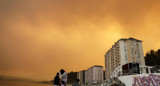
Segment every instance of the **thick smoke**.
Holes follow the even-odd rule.
[[[143,40],[144,53],[151,49],[157,49],[160,47],[159,43],[160,43],[159,37],[160,31],[160,11],[159,0],[68,0],[70,1],[64,0],[0,0],[0,65],[0,75],[10,75],[36,79],[50,79],[63,67],[67,72],[74,71],[79,71],[87,68],[96,64],[100,65],[104,65],[104,54],[118,39],[123,38],[134,37],[138,39]]]

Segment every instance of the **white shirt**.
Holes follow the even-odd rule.
[[[61,80],[67,82],[67,73],[65,71],[63,74],[59,73],[61,78],[63,79]]]

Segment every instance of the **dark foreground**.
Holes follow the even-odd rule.
[[[44,84],[34,83],[28,82],[24,82],[10,81],[0,81],[0,86],[54,86],[52,85],[48,84]]]

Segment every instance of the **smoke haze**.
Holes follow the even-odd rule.
[[[0,75],[20,76],[23,77],[42,80],[48,80],[53,79],[54,75],[62,68],[68,72],[73,71],[78,71],[86,69],[91,66],[95,65],[95,64],[104,66],[104,55],[118,39],[122,38],[126,38],[133,37],[142,40],[143,44],[144,54],[151,49],[156,49],[160,48],[160,42],[159,38],[160,30],[160,0],[0,0]]]

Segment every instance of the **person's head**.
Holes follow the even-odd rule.
[[[65,72],[64,69],[61,69],[60,72],[62,74]]]
[[[56,76],[59,76],[59,73],[57,73]]]

